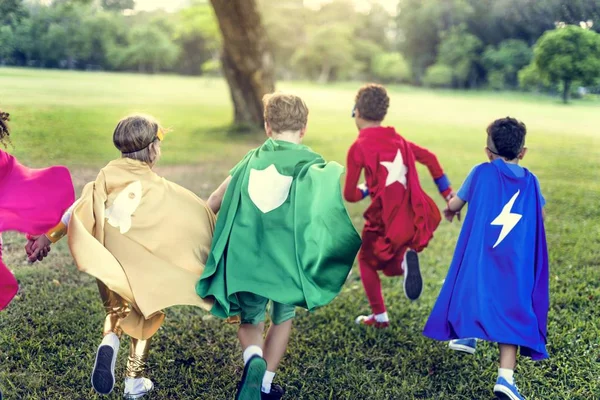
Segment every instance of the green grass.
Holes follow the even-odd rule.
[[[547,227],[551,266],[551,308],[549,318],[549,360],[536,363],[520,358],[517,374],[518,383],[527,399],[600,399],[600,132],[600,103],[578,102],[563,107],[558,100],[530,95],[508,94],[434,92],[393,86],[388,122],[410,139],[435,151],[456,187],[474,164],[484,161],[485,126],[495,118],[512,115],[527,122],[529,152],[523,163],[537,174],[547,201]],[[117,155],[110,137],[119,117],[134,111],[151,113],[173,130],[164,143],[160,172],[205,198],[246,151],[263,139],[255,136],[235,137],[225,131],[232,114],[227,86],[220,80],[179,77],[0,69],[0,107],[12,113],[14,153],[25,163],[37,166],[60,162],[71,167],[78,187],[94,177],[100,167]],[[426,284],[422,300],[411,305],[403,296],[401,279],[384,279],[384,291],[393,325],[388,331],[376,331],[353,326],[353,319],[369,310],[356,270],[337,300],[313,314],[299,312],[289,349],[275,381],[286,387],[290,399],[490,399],[497,366],[497,348],[485,343],[474,357],[451,353],[444,344],[427,339],[420,334],[447,271],[460,226],[443,223],[421,258]],[[103,315],[93,279],[76,271],[65,243],[58,244],[44,264],[31,266],[23,262],[22,237],[5,234],[6,260],[22,285],[17,299],[0,316],[0,384],[8,399],[72,399],[95,398],[88,378],[99,340]],[[241,372],[241,357],[234,328],[189,307],[168,309],[166,323],[155,337],[149,374],[158,389],[149,399],[231,399]],[[306,143],[330,159],[344,163],[346,150],[357,134],[350,115],[357,84],[319,86],[307,83],[280,83],[280,89],[292,90],[303,96],[311,109]],[[358,229],[366,203],[348,206]],[[434,195],[434,186],[425,169],[419,171],[426,190]],[[119,355],[118,374],[124,371],[126,350]],[[111,398],[118,398],[123,388],[120,380]]]

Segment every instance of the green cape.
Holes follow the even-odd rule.
[[[322,157],[306,146],[268,139],[262,146],[250,152],[231,172],[232,178],[223,201],[206,267],[196,287],[198,296],[215,298],[212,314],[223,318],[238,315],[241,311],[237,296],[238,292],[250,292],[280,303],[302,307],[311,310],[330,303],[342,288],[361,244],[361,240],[352,223],[342,201],[340,182],[343,167],[335,162],[326,163]]]

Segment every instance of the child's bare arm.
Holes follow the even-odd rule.
[[[460,212],[466,203],[466,202],[461,199],[455,195],[451,195],[451,198],[449,199],[447,208],[443,211],[445,218],[450,222],[454,221],[453,220],[456,216],[460,222],[461,216]]]
[[[461,199],[457,196],[453,196],[449,201],[448,204],[448,209],[453,212],[460,212],[465,205],[467,203]]]
[[[207,203],[210,209],[216,214],[219,212],[225,194],[227,190],[229,184],[231,180],[231,176],[229,176],[211,195],[208,200]]]

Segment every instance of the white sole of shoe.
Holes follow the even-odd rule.
[[[470,354],[474,354],[476,351],[476,349],[471,347],[459,344],[456,344],[450,343],[449,346],[450,349],[456,351],[462,352]]]
[[[504,386],[500,385],[495,385],[494,388],[494,394],[501,400],[521,400],[517,396],[512,393],[512,391]]]

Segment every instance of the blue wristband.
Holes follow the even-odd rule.
[[[438,178],[434,180],[434,181],[437,186],[440,193],[442,193],[451,187],[451,184],[449,180],[445,174]]]
[[[357,187],[361,192],[362,193],[362,197],[363,199],[367,197],[369,194],[369,190],[367,186],[363,183]]]

